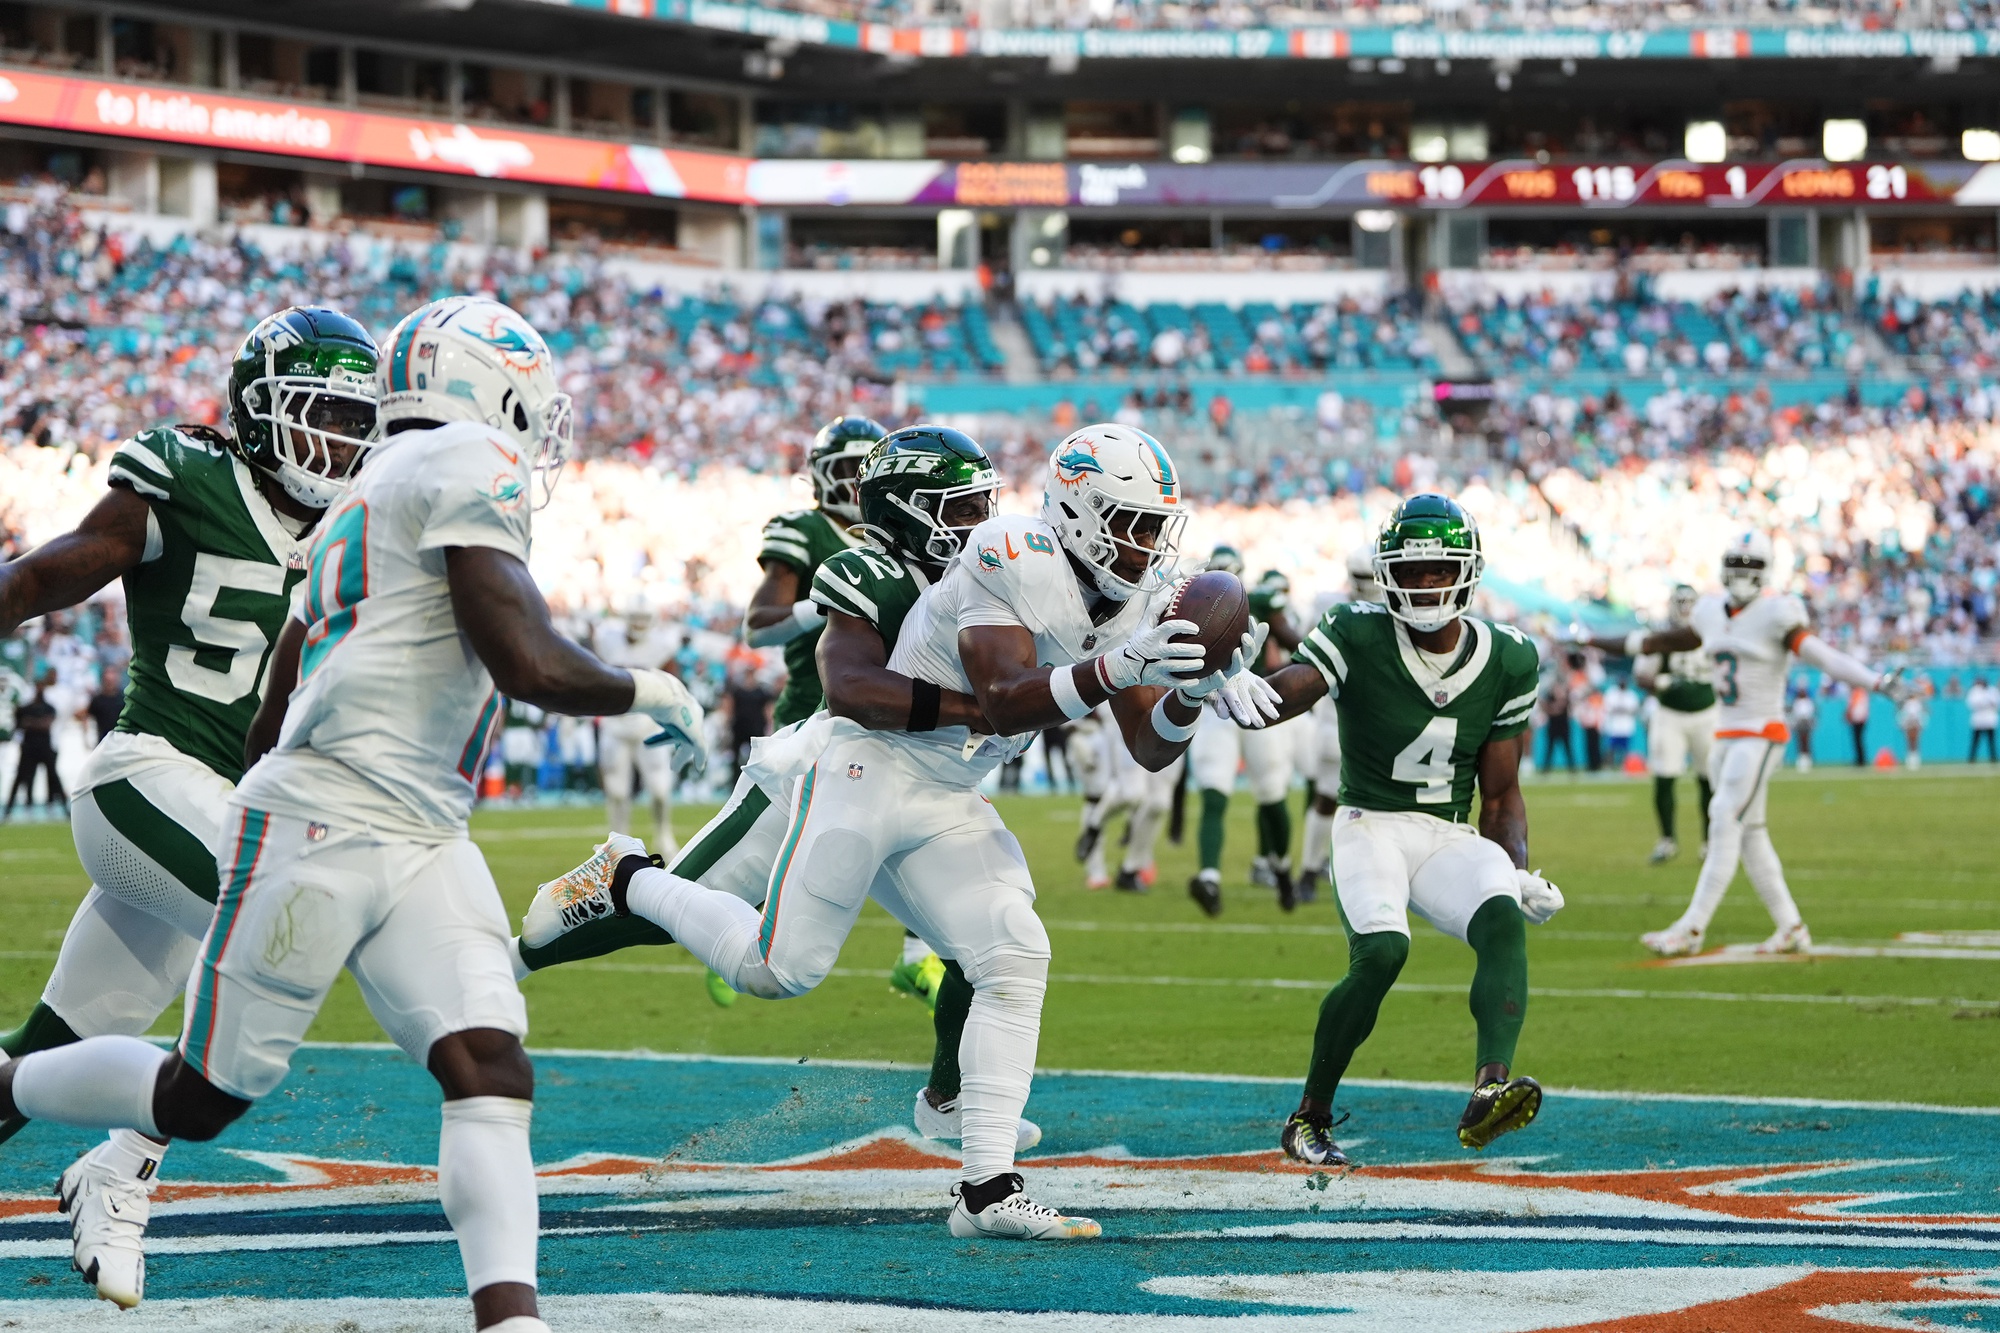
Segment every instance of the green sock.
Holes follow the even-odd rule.
[[[1395,931],[1360,934],[1349,933],[1349,970],[1323,1001],[1315,1034],[1312,1059],[1304,1089],[1308,1097],[1330,1103],[1354,1053],[1374,1027],[1381,1002],[1388,993],[1408,956],[1409,938]]]
[[[1525,919],[1512,899],[1495,897],[1487,900],[1475,913],[1467,929],[1467,940],[1478,958],[1468,1001],[1477,1026],[1476,1069],[1495,1062],[1511,1068],[1528,1003],[1527,960]]]
[[[959,1048],[974,993],[957,960],[945,960],[945,976],[940,984],[934,1018],[935,1044],[932,1070],[927,1087],[940,1103],[958,1097],[961,1090]]]
[[[1291,837],[1291,825],[1288,802],[1282,799],[1272,803],[1260,805],[1257,810],[1257,822],[1259,833],[1259,852],[1281,866],[1288,862]]]
[[[0,1036],[0,1047],[12,1060],[36,1051],[63,1046],[78,1041],[80,1036],[47,1005],[38,1001],[25,1021],[12,1031]],[[10,1139],[30,1122],[19,1115],[0,1120],[0,1144]]]
[[[1198,852],[1200,868],[1204,870],[1218,870],[1222,853],[1229,796],[1225,791],[1204,788],[1201,792],[1201,811],[1198,835]]]
[[[1662,837],[1671,839],[1675,836],[1676,818],[1675,778],[1660,776],[1655,776],[1653,784],[1653,794],[1656,813]]]
[[[1700,819],[1703,841],[1707,842],[1709,835],[1709,809],[1713,794],[1712,786],[1706,777],[1697,776],[1697,785]]]
[[[672,944],[674,940],[668,933],[653,923],[637,916],[601,918],[579,927],[538,948],[522,943],[520,950],[523,961],[532,972],[552,966],[594,958],[631,946]]]

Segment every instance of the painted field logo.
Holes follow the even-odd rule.
[[[1301,1327],[1373,1333],[1519,1333],[1558,1329],[1612,1333],[1992,1326],[2000,1317],[2000,1169],[1989,1150],[1994,1113],[1945,1108],[1554,1093],[1534,1128],[1506,1142],[1519,1156],[1472,1157],[1452,1139],[1462,1089],[1374,1083],[1342,1088],[1359,1170],[1335,1175],[1286,1163],[1269,1142],[1297,1089],[1277,1080],[1041,1074],[1029,1109],[1048,1134],[1022,1168],[1037,1199],[1102,1221],[1106,1242],[1022,1247],[952,1242],[944,1225],[957,1154],[900,1123],[923,1071],[746,1060],[538,1055],[543,1290],[557,1327],[739,1326],[780,1317],[801,1328],[1054,1329],[1113,1321],[1121,1330],[1185,1330],[1188,1316],[1311,1316]],[[303,1049],[279,1106],[257,1109],[215,1144],[182,1143],[165,1163],[149,1239],[149,1304],[120,1328],[462,1327],[457,1255],[436,1198],[436,1090],[420,1069],[390,1051]],[[68,1272],[69,1238],[45,1185],[94,1136],[34,1125],[0,1157],[0,1318],[25,1331],[79,1328],[87,1289]]]

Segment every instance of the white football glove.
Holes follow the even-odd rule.
[[[630,671],[634,686],[632,712],[647,715],[661,727],[661,731],[645,741],[646,746],[672,745],[676,770],[683,777],[699,774],[706,767],[706,750],[702,740],[704,714],[702,708],[678,677],[663,671],[641,668]]]
[[[1244,634],[1228,665],[1197,680],[1180,686],[1180,692],[1188,703],[1198,703],[1215,694],[1227,682],[1246,672],[1249,664],[1255,660],[1269,632],[1269,623],[1256,621]]]
[[[1563,895],[1557,886],[1543,878],[1540,873],[1522,869],[1517,871],[1517,883],[1520,890],[1522,915],[1532,924],[1544,924],[1565,906]]]
[[[1186,675],[1202,666],[1205,655],[1203,645],[1188,636],[1197,632],[1198,626],[1192,621],[1173,619],[1148,626],[1099,659],[1104,676],[1114,692],[1142,685],[1172,687],[1186,685]]]
[[[1281,712],[1282,696],[1264,677],[1245,671],[1226,680],[1222,685],[1204,698],[1207,708],[1221,718],[1244,728],[1259,729],[1276,720]]]

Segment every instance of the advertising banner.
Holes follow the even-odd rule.
[[[0,122],[234,150],[665,197],[744,203],[747,160],[732,156],[595,140],[494,125],[476,126],[312,104],[291,104],[177,88],[11,70],[0,72]]]

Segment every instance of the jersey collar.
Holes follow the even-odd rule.
[[[286,566],[294,554],[300,551],[308,544],[311,534],[295,537],[286,529],[268,500],[258,486],[251,468],[232,453],[229,458],[233,474],[246,509],[258,531],[265,541],[276,563]]]
[[[1466,633],[1472,638],[1469,650],[1462,646],[1453,669],[1441,674],[1434,670],[1411,641],[1405,625],[1399,621],[1394,622],[1400,658],[1410,678],[1434,709],[1450,705],[1481,676],[1493,650],[1493,635],[1478,620],[1466,615],[1460,619]]]

